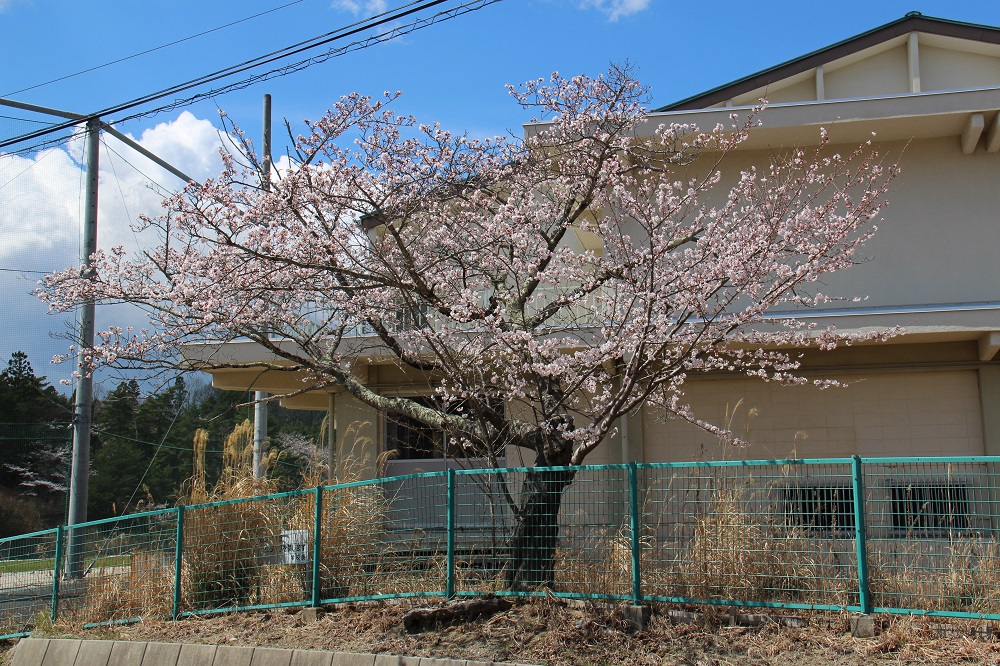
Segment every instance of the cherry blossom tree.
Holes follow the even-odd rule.
[[[848,268],[884,205],[887,185],[894,173],[868,144],[841,157],[821,137],[817,148],[788,151],[753,169],[729,173],[728,160],[766,112],[755,111],[706,132],[689,125],[654,125],[643,105],[647,93],[626,68],[612,68],[605,76],[539,79],[509,90],[516,102],[539,116],[526,138],[475,139],[389,111],[394,94],[378,101],[357,94],[346,96],[295,140],[290,167],[270,175],[239,133],[240,150],[227,153],[222,177],[168,199],[163,216],[144,222],[163,236],[160,248],[137,258],[121,250],[96,254],[93,280],[75,268],[48,277],[41,295],[58,311],[87,299],[138,304],[151,316],[149,330],[109,328],[93,351],[93,364],[182,367],[185,343],[253,340],[261,349],[260,358],[239,367],[296,371],[306,378],[300,391],[337,388],[376,410],[406,416],[449,434],[477,455],[514,445],[532,451],[537,467],[578,465],[615,430],[620,418],[641,408],[657,408],[728,437],[718,426],[700,421],[683,400],[688,376],[721,370],[789,383],[802,382],[793,348],[834,346],[852,340],[790,319],[770,320],[774,309],[806,308],[824,300],[814,284],[828,273]],[[510,500],[515,522],[507,583],[513,588],[551,584],[560,500],[574,472],[544,470],[527,475],[517,501]],[[358,359],[393,364],[425,379],[435,400],[415,400],[368,385],[354,372]]]

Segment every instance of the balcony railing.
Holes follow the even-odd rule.
[[[543,328],[557,328],[601,325],[607,318],[603,316],[600,296],[605,292],[598,290],[563,306],[543,323]],[[389,333],[402,333],[430,326],[439,329],[445,323],[428,303],[409,306],[402,306],[386,315],[384,322]],[[573,291],[573,286],[558,287],[538,287],[526,307],[525,315],[530,318],[559,298],[565,298]],[[303,308],[304,319],[315,326],[313,330],[305,329],[306,334],[314,334],[320,327],[334,328],[337,321],[332,310],[324,307],[321,302],[315,301]],[[374,327],[366,322],[360,322],[346,329],[345,337],[372,337],[376,335]],[[447,324],[454,330],[476,330],[476,322],[464,323],[451,321]],[[480,292],[478,306],[484,310],[488,307],[491,293]]]

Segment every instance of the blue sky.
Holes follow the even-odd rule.
[[[640,77],[652,87],[655,105],[662,105],[848,37],[917,10],[932,16],[1000,25],[1000,3],[951,1],[737,2],[721,0],[711,4],[657,0],[505,0],[484,9],[385,44],[331,60],[310,70],[217,99],[236,119],[256,120],[262,94],[269,91],[275,98],[275,115],[295,120],[318,116],[339,94],[403,89],[405,109],[452,126],[485,133],[518,127],[525,118],[508,100],[502,86],[557,71],[570,73],[603,71],[610,62],[632,61],[640,67]],[[101,70],[14,95],[15,91],[183,38],[287,4],[290,0],[248,0],[240,3],[185,0],[115,3],[96,0],[82,5],[71,0],[0,0],[0,62],[7,63],[0,74],[0,96],[82,112],[100,109],[324,33],[368,15],[370,8],[398,6],[402,0],[303,0],[254,19]],[[191,110],[199,117],[214,117],[215,105],[207,102]]]
[[[741,2],[722,0],[709,4],[663,0],[504,0],[475,12],[289,75],[171,112],[128,122],[118,126],[196,177],[207,177],[216,167],[218,108],[223,108],[254,137],[259,136],[261,99],[265,92],[273,96],[276,133],[283,117],[298,127],[303,119],[318,117],[338,96],[355,90],[374,95],[386,90],[403,90],[397,109],[479,136],[519,130],[527,115],[509,100],[503,85],[550,74],[600,73],[611,63],[632,62],[652,91],[652,107],[667,104],[900,18],[908,11],[969,22],[1000,26],[1000,2],[927,1]],[[62,0],[0,0],[0,96],[87,114],[339,28],[382,9],[400,6],[402,0],[245,0],[240,3],[198,0],[123,2]],[[80,192],[79,166],[71,159],[78,145],[43,156],[0,157],[0,269],[51,270],[75,263]],[[28,353],[37,371],[55,381],[68,376],[72,368],[47,364],[53,353],[65,351],[66,341],[50,339],[50,332],[64,329],[65,316],[45,316],[45,307],[28,294],[37,275],[0,270],[6,315],[0,324],[0,362],[20,348]],[[159,195],[149,188],[149,176],[168,189],[180,186],[176,180],[141,165],[116,146],[117,153],[102,159],[101,245],[136,241],[127,224],[141,212],[154,211]],[[35,86],[265,12],[262,16],[107,67],[40,87]],[[0,137],[7,138],[30,126],[31,114],[0,108]]]

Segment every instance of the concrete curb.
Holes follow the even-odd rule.
[[[452,666],[525,666],[515,664],[458,659],[445,659],[290,649],[140,642],[67,639],[23,638],[15,648],[12,666]]]

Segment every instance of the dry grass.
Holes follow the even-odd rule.
[[[79,624],[139,618],[147,619],[169,617],[172,609],[174,568],[162,554],[138,551],[131,554],[129,565],[120,572],[115,570],[93,574],[80,582],[86,587],[81,603],[62,604],[59,620],[60,624]]]
[[[204,453],[208,437],[202,430],[195,438],[195,472],[187,487],[184,504],[202,504],[212,502],[227,502],[216,506],[195,508],[185,511],[182,578],[183,604],[185,608],[199,609],[249,605],[261,603],[264,572],[259,561],[262,549],[280,539],[280,504],[270,501],[244,501],[276,492],[274,484],[265,478],[255,478],[252,469],[252,449],[253,427],[248,420],[234,429],[225,441],[223,471],[219,480],[211,490],[207,486],[204,469]]]
[[[212,608],[261,602],[262,592],[270,574],[260,566],[259,555],[262,545],[272,543],[280,532],[278,504],[266,501],[248,501],[209,507],[193,508],[185,511],[182,575],[182,608]],[[128,565],[91,571],[83,581],[83,597],[64,606],[60,622],[96,622],[139,617],[169,617],[173,611],[174,570],[172,544],[166,549],[154,542],[144,543],[138,535],[137,544],[128,549]],[[194,439],[194,475],[184,486],[181,503],[186,505],[249,499],[275,492],[275,484],[265,479],[254,478],[251,470],[252,444],[252,425],[245,421],[226,438],[224,449],[224,470],[218,482],[209,488],[204,465],[208,434],[199,430]],[[272,454],[265,463],[273,466],[276,457]]]
[[[997,601],[1000,597],[1000,543],[965,537],[954,539],[909,539],[880,542],[870,557],[870,577],[872,590],[877,605],[891,607],[908,607],[931,610],[989,613],[997,613]]]
[[[813,603],[844,606],[858,603],[853,540],[824,538],[803,528],[771,522],[755,508],[762,506],[757,487],[724,479],[713,489],[702,490],[683,511],[668,512],[665,507],[647,506],[644,510],[646,530],[640,537],[640,562],[643,594],[663,598]],[[594,526],[564,529],[555,564],[556,588],[561,592],[631,596],[632,592],[632,539],[627,524],[614,528]],[[650,524],[662,512],[669,522],[661,525]]]
[[[846,606],[857,589],[853,566],[844,566],[843,554],[831,549],[833,541],[792,526],[769,524],[751,509],[757,505],[752,488],[730,484],[724,484],[713,492],[710,499],[695,518],[690,535],[684,534],[672,539],[647,539],[648,545],[643,552],[642,566],[645,593],[649,595],[695,599],[726,599],[765,602],[788,601]]]

